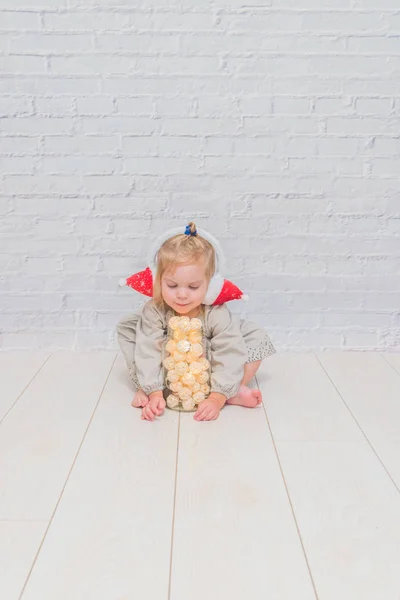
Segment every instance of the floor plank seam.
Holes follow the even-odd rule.
[[[173,559],[174,539],[175,523],[176,501],[177,491],[178,469],[179,453],[180,431],[181,418],[181,414],[179,411],[178,416],[178,422],[177,443],[176,454],[175,475],[174,496],[173,500],[172,523],[171,535],[170,558],[169,583],[168,584],[168,600],[170,600],[171,596],[172,574]]]
[[[295,513],[293,504],[290,495],[288,487],[279,455],[268,416],[265,404],[263,401],[262,405],[267,424],[270,434],[274,449],[275,454],[281,474],[285,488],[297,532],[302,549],[304,557],[315,596],[316,600],[319,600],[318,594],[305,548],[302,538],[300,529]],[[258,389],[259,387],[258,379],[256,375],[255,377]]]
[[[46,364],[52,355],[54,353],[50,353],[49,355],[37,371],[18,396],[14,402],[6,412],[0,420],[0,427],[4,421],[16,405],[27,389]]]
[[[334,382],[325,368],[319,359],[317,355],[315,355],[316,358],[321,367],[329,380],[338,394],[349,413],[360,430],[365,439],[371,449],[377,458],[394,486],[400,495],[400,489],[388,470],[371,442],[353,413],[341,394]]]
[[[394,372],[399,376],[400,376],[400,372],[396,369],[396,367],[389,362],[386,358],[386,355],[382,354],[380,354],[381,357],[388,366],[391,367]]]
[[[69,471],[59,497],[49,521],[38,549],[33,560],[31,567],[26,578],[20,594],[18,600],[22,600],[26,588],[46,538],[48,532],[50,528],[58,508],[71,475],[84,442],[91,424],[100,402],[114,366],[118,355],[116,354],[113,361],[101,391],[98,399],[83,435]]]

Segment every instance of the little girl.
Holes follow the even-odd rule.
[[[152,421],[164,412],[166,404],[163,394],[164,384],[162,361],[162,345],[167,333],[167,323],[173,315],[201,318],[204,335],[210,341],[211,355],[211,394],[200,403],[194,417],[197,421],[217,419],[221,409],[226,403],[249,407],[260,405],[262,399],[260,390],[247,387],[265,357],[273,354],[275,350],[266,332],[251,323],[232,315],[225,304],[211,304],[207,297],[210,288],[220,275],[216,272],[217,260],[222,261],[221,251],[215,239],[206,232],[197,232],[195,224],[190,222],[184,233],[169,236],[156,251],[155,274],[151,300],[135,313],[121,320],[117,327],[118,341],[136,391],[131,405],[142,408],[142,419]]]

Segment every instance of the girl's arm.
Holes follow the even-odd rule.
[[[149,395],[157,392],[160,396],[164,387],[162,363],[162,343],[165,336],[165,325],[163,316],[160,310],[156,308],[152,301],[148,301],[143,308],[142,314],[137,326],[135,354],[135,361],[137,377],[141,388],[145,394]]]
[[[209,315],[209,322],[211,334],[211,393],[216,393],[225,396],[225,400],[236,395],[243,377],[244,371],[244,366],[247,360],[247,352],[244,340],[238,323],[233,317],[226,305],[222,305],[211,308]]]

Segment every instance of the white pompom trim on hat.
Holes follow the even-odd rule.
[[[203,303],[207,305],[212,305],[218,297],[221,292],[224,282],[224,278],[217,272],[210,280],[206,295],[204,299]]]

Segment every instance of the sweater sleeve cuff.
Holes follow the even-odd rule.
[[[216,392],[214,393],[219,393],[225,395],[228,399],[234,396],[238,393],[240,387],[240,383],[233,386],[226,386],[212,385],[211,388],[211,393]]]
[[[153,383],[155,384],[141,386],[141,388],[146,395],[148,395],[156,391],[163,391],[164,387],[164,383],[162,382],[156,382],[158,383]]]

